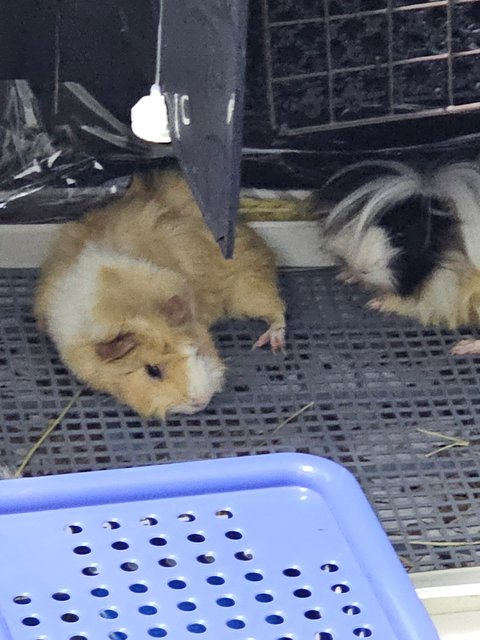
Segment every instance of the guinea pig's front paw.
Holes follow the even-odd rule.
[[[267,344],[270,344],[273,352],[282,351],[280,352],[285,353],[285,327],[275,327],[271,326],[267,331],[263,333],[253,345],[252,350],[262,347]]]
[[[454,355],[476,355],[480,354],[480,340],[475,339],[466,339],[460,341],[451,348],[451,353]]]

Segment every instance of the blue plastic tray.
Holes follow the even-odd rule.
[[[147,640],[160,637],[175,640],[336,640],[435,640],[439,639],[408,578],[356,481],[344,468],[324,459],[292,453],[5,481],[0,483],[0,640]]]

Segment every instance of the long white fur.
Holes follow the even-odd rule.
[[[390,262],[400,250],[392,246],[386,232],[376,225],[366,229],[359,239],[355,236],[355,230],[347,227],[334,236],[329,246],[329,250],[337,256],[343,258],[348,266],[347,270],[354,279],[365,280],[372,288],[384,291],[390,291],[394,289],[395,285],[394,277],[389,267]]]
[[[398,202],[422,191],[423,180],[421,175],[409,166],[396,162],[379,162],[367,161],[351,165],[348,171],[367,166],[375,166],[395,172],[394,174],[374,178],[357,188],[338,203],[332,210],[325,223],[324,230],[325,248],[345,262],[355,278],[374,288],[383,291],[393,291],[395,286],[394,276],[389,267],[391,261],[400,251],[392,246],[386,232],[374,223],[386,208]],[[347,174],[347,169],[340,173]]]
[[[413,318],[425,325],[440,325],[454,328],[469,319],[464,305],[462,286],[471,269],[471,268],[463,253],[454,250],[446,253],[444,260],[423,284],[419,294],[415,296],[403,297],[396,295],[388,295],[375,299],[368,304],[374,308],[389,313],[393,312]]]
[[[472,263],[476,268],[480,268],[480,162],[460,162],[447,165],[439,169],[433,177],[432,182],[432,188],[439,196],[450,201],[452,208],[461,223],[461,230],[467,254]]]
[[[408,197],[422,190],[423,180],[422,176],[410,166],[396,161],[363,161],[351,165],[335,174],[327,184],[336,180],[345,175],[361,168],[376,167],[389,170],[392,174],[375,177],[363,184],[336,204],[326,219],[324,231],[327,235],[346,219],[361,207],[361,217],[357,218],[359,234],[365,226],[374,222],[388,204],[393,203],[404,197]]]
[[[389,261],[395,254],[385,233],[381,233],[375,223],[385,209],[411,196],[422,194],[427,197],[436,198],[449,203],[450,213],[456,216],[460,224],[460,233],[463,239],[466,256],[474,267],[480,268],[480,158],[479,161],[448,163],[429,173],[422,174],[408,165],[394,161],[366,161],[353,164],[339,172],[329,182],[360,168],[377,167],[382,170],[392,171],[392,175],[374,177],[350,193],[334,207],[324,223],[325,247],[335,255],[342,258],[358,277],[371,285],[379,284],[379,288],[388,288],[393,276],[388,271]],[[451,264],[444,273],[433,274],[432,295],[427,292],[428,304],[441,305],[453,303],[455,296],[446,295],[446,290],[455,290],[458,285],[450,274]],[[443,290],[444,294],[435,302],[434,297]],[[383,279],[380,275],[381,268],[386,270]],[[445,284],[437,286],[439,280]],[[386,255],[380,257],[382,250]],[[442,211],[435,214],[442,215]]]
[[[393,174],[402,175],[416,175],[416,170],[408,165],[399,161],[389,160],[363,160],[349,165],[335,173],[324,185],[327,186],[338,180],[345,175],[355,170],[362,168],[381,168],[390,170]]]
[[[369,196],[371,196],[390,183],[390,178],[375,178],[355,190],[335,205],[326,219],[324,228],[324,232],[328,235],[344,221],[348,220],[349,216],[357,211]]]
[[[400,176],[389,179],[391,180],[386,182],[383,188],[377,190],[377,191],[363,209],[359,217],[356,232],[357,238],[359,237],[366,226],[371,224],[376,221],[383,211],[390,205],[410,197],[418,193],[421,188],[421,180],[407,176]]]

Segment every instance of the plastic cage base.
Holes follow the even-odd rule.
[[[3,555],[0,606],[5,626],[1,640],[33,640],[137,640],[151,638],[194,639],[307,640],[434,640],[439,638],[395,554],[355,480],[345,469],[327,460],[303,455],[282,454],[265,457],[219,460],[3,482],[0,498],[0,525]]]

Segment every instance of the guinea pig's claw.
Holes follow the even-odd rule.
[[[345,284],[353,284],[358,282],[357,278],[353,273],[348,270],[342,270],[337,274],[336,279],[339,281]]]
[[[451,353],[454,355],[476,355],[480,354],[480,340],[472,339],[466,339],[460,341],[451,348]]]
[[[366,308],[370,310],[381,312],[386,312],[385,305],[385,298],[381,296],[373,298],[366,303]]]
[[[262,347],[270,343],[273,352],[281,352],[285,354],[285,327],[275,328],[270,327],[266,332],[261,335],[252,347],[252,350]]]

